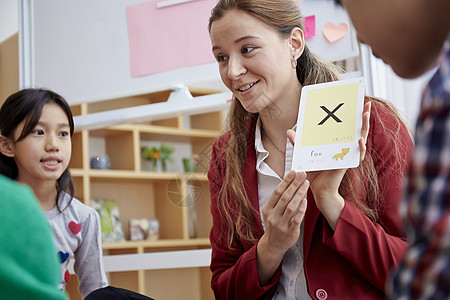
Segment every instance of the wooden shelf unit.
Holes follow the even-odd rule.
[[[158,218],[160,222],[160,239],[156,241],[131,241],[108,243],[103,244],[104,255],[112,255],[198,249],[210,248],[208,236],[212,222],[209,210],[209,189],[206,173],[209,163],[210,147],[212,143],[223,130],[223,112],[219,111],[213,113],[179,117],[165,120],[136,124],[129,124],[96,130],[86,130],[75,133],[72,139],[72,159],[69,167],[75,184],[77,198],[88,205],[91,199],[98,197],[115,199],[118,203],[122,225],[127,239],[129,217],[141,217]],[[208,267],[158,270],[144,270],[124,272],[112,272],[108,275],[110,284],[136,291],[156,299],[214,299],[210,286],[210,272]],[[200,154],[201,158],[200,167],[196,173],[170,172],[159,173],[146,170],[143,165],[140,153],[140,141],[174,142],[190,144],[192,153]],[[11,94],[19,89],[19,52],[18,33],[0,43],[0,105]],[[74,116],[115,109],[167,101],[171,91],[159,92],[72,106]],[[90,145],[93,139],[104,140],[106,151],[111,160],[112,166],[110,170],[95,170],[90,168]],[[188,184],[193,184],[201,188],[202,192],[195,205],[191,207],[173,204],[184,202]],[[67,288],[71,300],[82,299],[78,291],[78,277],[72,275]],[[189,215],[194,207],[196,215],[195,238],[189,235]],[[218,92],[205,89],[189,89],[194,97]],[[169,198],[168,191],[169,186],[174,191]]]
[[[88,205],[93,198],[114,199],[118,206],[123,230],[127,241],[103,243],[104,255],[113,255],[211,248],[208,237],[212,222],[209,207],[209,186],[206,174],[209,162],[212,143],[223,131],[224,112],[218,111],[199,115],[183,116],[165,120],[134,124],[125,124],[101,129],[85,130],[74,133],[72,159],[69,167],[75,184],[76,198]],[[157,299],[182,299],[189,295],[188,299],[214,299],[210,286],[210,270],[205,267],[194,268],[159,270],[144,270],[108,273],[110,285],[130,289]],[[181,169],[158,172],[149,170],[141,155],[141,146],[146,143],[163,143],[170,144],[180,144],[191,151],[185,155],[196,154],[200,159],[195,173],[184,173]],[[156,93],[73,106],[72,110],[75,116],[106,110],[166,101],[171,91],[165,91]],[[129,241],[129,222],[130,218],[157,218],[160,225],[158,241]],[[101,144],[102,151],[110,158],[111,168],[107,170],[90,169],[90,158],[100,153],[92,153],[92,144]],[[77,278],[68,289],[72,300],[78,297],[76,289]],[[195,188],[195,200],[188,199],[188,188]],[[206,94],[210,91],[190,91],[194,96]]]

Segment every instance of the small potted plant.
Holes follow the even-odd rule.
[[[191,157],[182,159],[183,162],[184,172],[189,173],[196,172],[196,168],[199,163],[198,155],[196,154],[195,154]]]
[[[171,161],[172,160],[171,156],[174,152],[174,148],[163,143],[158,147],[142,147],[141,149],[143,156],[143,158],[151,162],[153,166],[154,170],[162,171],[166,171],[167,169],[167,161]]]

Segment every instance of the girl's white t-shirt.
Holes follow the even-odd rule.
[[[62,211],[60,212],[56,206],[52,210],[44,212],[53,232],[55,245],[56,250],[61,269],[61,279],[60,288],[64,290],[70,276],[68,269],[69,262],[74,260],[74,270],[79,279],[79,290],[84,298],[93,291],[108,285],[103,263],[102,252],[101,235],[100,218],[96,211],[92,208],[73,198],[69,205],[70,197],[67,193],[62,193],[60,200],[60,207]]]

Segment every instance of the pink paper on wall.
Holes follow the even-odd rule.
[[[207,63],[214,61],[207,27],[210,13],[216,2],[215,0],[197,0],[165,7],[157,8],[157,3],[165,1],[159,0],[135,4],[127,7],[127,17],[130,53],[130,67],[131,77],[137,77]]]
[[[343,22],[337,25],[332,22],[328,22],[324,25],[323,32],[323,33],[326,39],[331,43],[333,43],[341,39],[347,34],[349,30],[349,26],[347,24]]]
[[[306,16],[304,19],[304,25],[305,29],[304,34],[304,38],[307,39],[315,36],[315,15],[310,15],[312,16]]]

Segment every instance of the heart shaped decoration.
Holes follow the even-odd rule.
[[[333,43],[341,39],[347,34],[349,30],[349,26],[345,23],[341,23],[337,25],[331,22],[327,22],[324,26],[323,31],[323,33],[326,39],[331,43]]]
[[[75,235],[79,233],[81,229],[81,225],[80,224],[73,221],[71,221],[68,226],[69,226],[70,231]]]
[[[61,251],[58,251],[58,255],[60,260],[60,263],[64,263],[69,257],[69,253],[67,252],[65,253]]]
[[[64,276],[64,279],[67,285],[68,281],[69,282],[71,274],[70,276],[70,274],[68,270],[66,269]]]

